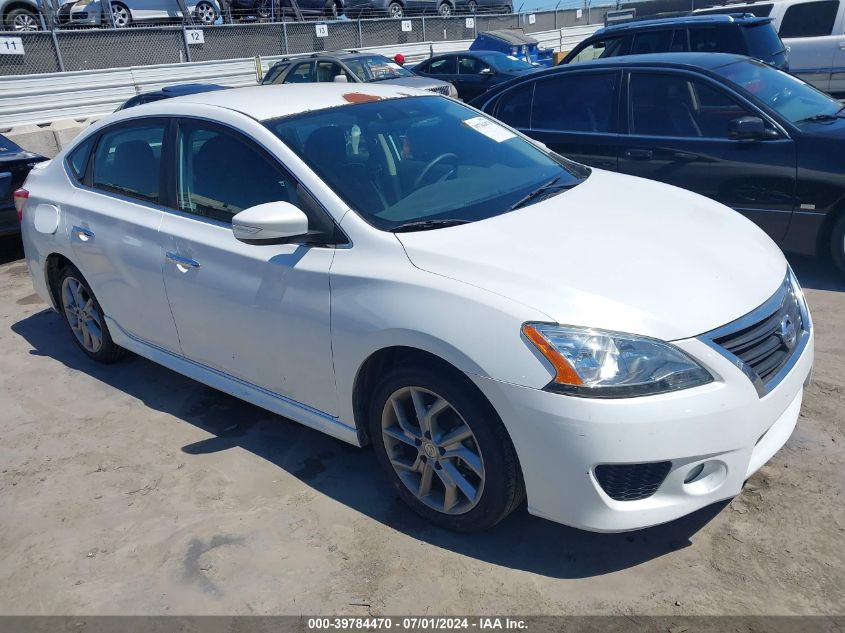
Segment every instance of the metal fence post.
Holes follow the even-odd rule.
[[[183,41],[183,45],[185,52],[187,62],[192,62],[192,59],[186,29],[184,23],[182,26]]]
[[[362,31],[362,26],[360,16],[359,17],[357,21],[358,39],[358,48],[362,48],[364,47]]]
[[[427,39],[426,33],[425,16],[423,16],[425,15],[421,16],[422,28],[422,35],[423,41],[426,41]]]
[[[58,41],[55,30],[51,30],[51,34],[60,72],[64,72],[65,70],[63,59],[60,49]]]
[[[286,55],[289,53],[288,39],[287,34],[286,22],[282,22],[283,29],[284,51]]]

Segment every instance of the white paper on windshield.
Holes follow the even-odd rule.
[[[400,69],[401,67],[398,63],[392,62],[388,62],[387,65],[388,66],[391,68],[396,69]]]
[[[497,142],[502,142],[515,137],[515,134],[503,127],[483,117],[475,117],[463,121],[464,124],[478,132]]]

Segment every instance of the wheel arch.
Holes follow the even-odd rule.
[[[816,241],[816,256],[822,259],[829,260],[831,255],[831,241],[834,228],[838,222],[845,214],[845,196],[843,196],[836,204],[830,212],[826,214],[819,229]]]
[[[0,18],[4,23],[9,13],[16,9],[24,9],[29,11],[38,16],[39,12],[37,5],[33,2],[29,2],[25,0],[16,0],[5,5],[2,10],[2,15]]]
[[[56,252],[51,252],[45,259],[43,268],[44,272],[46,285],[53,308],[59,311],[60,305],[58,291],[58,284],[62,270],[68,265],[73,266],[78,269],[75,263],[64,254]]]

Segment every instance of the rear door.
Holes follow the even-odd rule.
[[[753,107],[702,76],[672,71],[637,70],[628,72],[624,97],[623,129],[627,129],[619,159],[620,172],[664,182],[702,194],[737,210],[759,225],[775,240],[782,240],[788,226],[795,199],[796,163],[794,142],[781,132],[775,139],[751,141],[732,140],[729,135],[730,121],[743,116],[764,116]]]
[[[551,77],[528,81],[505,93],[498,99],[495,116],[506,123],[523,131],[563,156],[584,164],[605,169],[617,170],[618,136],[618,93],[621,71],[577,71],[561,73]]]

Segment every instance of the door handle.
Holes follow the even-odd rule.
[[[841,50],[845,50],[845,41],[843,41],[839,43],[839,49]]]
[[[624,153],[625,157],[632,160],[651,160],[653,157],[653,151],[649,149],[627,149]]]
[[[75,234],[79,240],[83,242],[87,242],[93,240],[95,236],[93,232],[88,229],[78,226],[74,225],[71,230],[72,234]]]
[[[171,263],[177,265],[178,267],[187,269],[192,268],[200,268],[200,263],[192,259],[183,257],[173,252],[166,252],[166,260]]]

